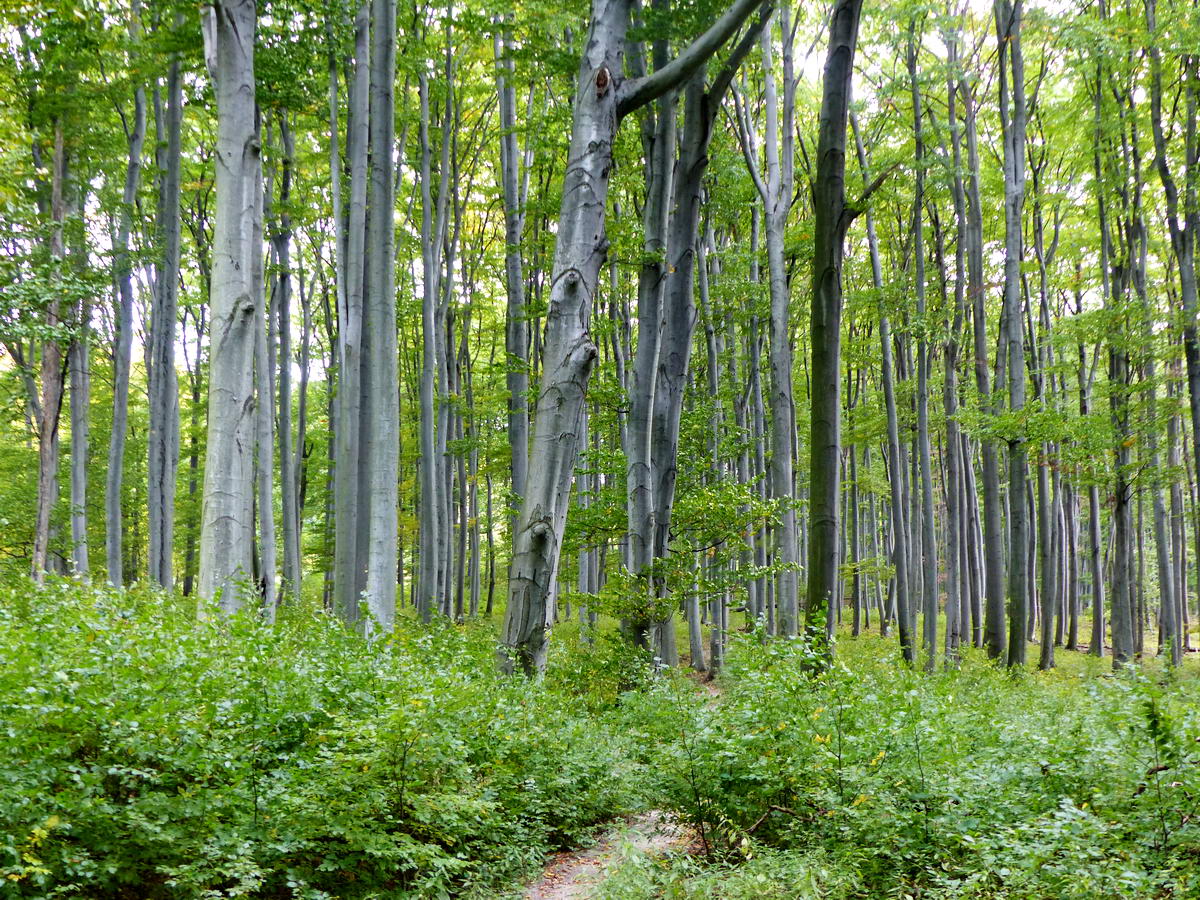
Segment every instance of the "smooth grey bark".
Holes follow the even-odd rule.
[[[1151,123],[1156,167],[1166,200],[1166,216],[1172,249],[1178,268],[1180,302],[1184,313],[1182,330],[1193,446],[1194,470],[1200,482],[1200,337],[1197,330],[1197,284],[1195,266],[1196,235],[1200,228],[1200,131],[1197,121],[1200,108],[1200,63],[1195,53],[1183,56],[1180,62],[1184,112],[1184,122],[1179,134],[1182,145],[1182,199],[1177,174],[1171,167],[1168,139],[1163,123],[1162,51],[1159,46],[1156,0],[1144,0],[1146,23],[1149,36]]]
[[[1182,490],[1178,479],[1172,479],[1170,486],[1170,523],[1174,596],[1170,599],[1175,608],[1174,616],[1182,634],[1187,632],[1184,616],[1187,588],[1187,571],[1186,540]],[[1167,440],[1168,444],[1167,465],[1177,472],[1183,463],[1180,452],[1180,439],[1182,421],[1180,416],[1172,416],[1168,419]],[[1171,364],[1169,387],[1169,396],[1175,401],[1178,395],[1179,364],[1178,359]]]
[[[948,53],[947,116],[951,139],[952,195],[956,229],[953,314],[945,346],[945,375],[943,389],[943,406],[946,419],[947,509],[948,540],[947,577],[947,618],[946,651],[949,658],[957,658],[960,645],[967,634],[969,581],[967,545],[971,535],[968,525],[966,481],[963,472],[971,463],[964,455],[961,432],[957,418],[958,392],[958,364],[966,301],[966,262],[969,224],[962,161],[962,138],[957,108],[958,32],[951,31],[946,38]],[[943,259],[941,229],[938,232],[939,260]],[[943,261],[943,294],[945,290],[945,269]]]
[[[1027,313],[1029,338],[1034,347],[1036,366],[1033,379],[1039,408],[1046,411],[1053,407],[1054,382],[1049,289],[1049,271],[1057,251],[1060,229],[1059,209],[1055,206],[1052,238],[1047,246],[1042,180],[1047,163],[1044,136],[1041,132],[1042,141],[1027,148],[1033,183],[1032,226],[1033,246],[1038,272],[1039,317],[1036,339],[1031,310]],[[1059,589],[1061,582],[1056,552],[1059,533],[1058,514],[1061,495],[1056,474],[1053,495],[1050,468],[1054,465],[1055,443],[1043,440],[1037,462],[1036,506],[1037,524],[1037,567],[1040,575],[1039,606],[1040,633],[1039,670],[1054,668],[1055,615],[1059,608]],[[1042,123],[1039,115],[1035,126],[1041,131]]]
[[[724,418],[724,412],[720,389],[721,338],[718,334],[710,297],[710,265],[715,276],[720,274],[719,256],[709,256],[710,247],[715,250],[711,220],[697,241],[696,256],[697,286],[701,313],[705,330],[706,368],[706,384],[709,396],[713,401],[709,440],[711,461],[711,477],[719,482],[726,471],[721,456],[721,434]],[[729,600],[729,590],[724,589],[712,596],[709,605],[710,637],[707,670],[715,672],[721,668],[725,647]],[[711,570],[715,574],[719,571],[714,564]],[[732,363],[735,354],[731,353],[729,357]]]
[[[927,655],[925,668],[931,672],[936,665],[938,612],[937,557],[933,505],[932,469],[928,411],[930,360],[929,342],[922,327],[918,337],[916,402],[917,412],[917,451],[921,490],[920,518],[921,522],[921,607],[923,615],[923,644]],[[907,52],[907,59],[913,108],[916,182],[913,205],[913,249],[917,316],[923,323],[926,313],[925,261],[923,212],[924,198],[924,140],[922,102],[917,70],[916,25],[910,25]]]
[[[879,326],[881,353],[881,377],[887,423],[886,460],[890,475],[889,482],[890,513],[896,618],[902,656],[910,664],[916,661],[909,591],[908,561],[909,557],[904,520],[904,500],[902,478],[903,464],[901,456],[890,323],[886,314],[881,312]],[[877,236],[872,211],[868,208],[864,216],[872,269],[872,283],[877,292],[883,288],[883,275]],[[859,166],[865,178],[870,166],[856,117],[851,111],[850,120],[853,127]],[[881,627],[889,618],[882,615]]]
[[[1024,201],[1026,111],[1023,56],[1021,49],[1021,23],[1023,0],[995,0],[994,12],[1000,56],[1000,106],[1004,151],[1005,217],[1004,296],[1004,319],[1007,332],[1009,409],[1018,418],[1025,406],[1025,365],[1020,268],[1023,257],[1022,240],[1022,213]],[[1024,665],[1029,604],[1028,573],[1026,558],[1029,530],[1026,488],[1027,453],[1023,433],[1009,436],[1009,528],[1008,611],[1010,624],[1007,663],[1011,666]]]
[[[709,29],[667,65],[644,78],[625,79],[622,60],[630,17],[629,0],[595,0],[576,85],[569,163],[564,180],[543,354],[543,366],[530,459],[529,483],[514,532],[508,603],[498,656],[501,669],[510,672],[518,668],[531,675],[544,667],[551,594],[556,578],[579,437],[587,382],[597,351],[588,331],[591,309],[607,250],[604,223],[614,138],[621,118],[685,82],[737,29],[759,0],[738,0]]]
[[[58,342],[52,337],[42,342],[40,366],[41,374],[41,398],[36,404],[31,403],[38,432],[38,472],[33,553],[31,561],[32,574],[36,583],[41,584],[48,570],[52,511],[58,497],[59,425],[64,389],[63,354]],[[49,235],[49,248],[52,259],[61,260],[64,254],[63,231],[66,214],[64,195],[67,165],[61,121],[55,122],[51,180],[51,196],[50,211],[53,224]],[[56,294],[47,305],[45,322],[51,331],[61,324],[61,304]]]
[[[283,577],[280,597],[284,603],[299,600],[302,581],[300,545],[300,512],[298,500],[297,460],[293,451],[292,431],[291,342],[291,297],[292,291],[291,246],[292,231],[290,214],[292,169],[294,149],[287,113],[283,112],[279,117],[281,164],[279,201],[280,209],[277,226],[271,236],[278,272],[275,288],[277,292],[279,440],[279,469],[281,504],[281,525],[283,552]]]
[[[256,311],[261,305],[253,280],[253,237],[260,232],[260,150],[255,124],[254,37],[256,22],[255,0],[215,0],[203,10],[205,54],[218,103],[218,130],[216,152],[216,212],[213,242],[209,404],[199,572],[199,592],[204,601],[217,599],[224,613],[235,613],[249,597],[245,584],[251,575],[253,469],[254,355]]]
[[[1151,424],[1147,436],[1150,468],[1156,477],[1151,490],[1153,507],[1152,516],[1158,578],[1161,635],[1160,652],[1165,648],[1171,666],[1178,667],[1182,661],[1182,644],[1175,601],[1174,568],[1171,558],[1172,545],[1167,510],[1161,482],[1158,477],[1160,459],[1158,445],[1157,424]],[[1149,411],[1151,423],[1155,423],[1157,403],[1156,366],[1151,345],[1146,362],[1146,379],[1149,389]],[[1152,331],[1147,331],[1148,344],[1152,341]]]
[[[511,459],[511,488],[515,498],[523,498],[527,478],[529,426],[528,403],[529,379],[529,354],[521,247],[525,216],[520,194],[521,164],[516,135],[516,110],[514,85],[514,66],[506,20],[494,35],[494,53],[497,65],[497,88],[500,128],[500,165],[505,221],[505,283],[506,291],[505,346],[507,355],[508,431]]]
[[[87,468],[90,439],[89,407],[90,403],[90,327],[88,321],[90,314],[89,303],[84,299],[76,304],[75,312],[77,332],[68,350],[68,362],[70,385],[70,485],[71,573],[86,579],[89,571],[87,527]]]
[[[766,183],[757,180],[764,205],[764,227],[768,264],[768,280],[771,297],[769,339],[771,442],[770,476],[772,495],[780,505],[776,541],[780,572],[775,582],[778,592],[777,601],[779,631],[787,637],[796,633],[799,622],[799,541],[795,501],[794,464],[795,407],[793,396],[793,356],[790,326],[790,295],[784,242],[787,221],[793,201],[795,142],[794,116],[796,83],[793,73],[792,38],[787,4],[779,12],[782,40],[782,109],[779,103],[773,65],[773,51],[770,30],[764,30],[762,40],[766,117],[764,147],[767,171]],[[836,501],[832,534],[836,543]]]
[[[360,546],[361,523],[367,522],[366,510],[360,509],[362,496],[362,377],[364,365],[364,296],[367,208],[370,48],[370,8],[368,0],[363,0],[355,16],[353,78],[349,82],[346,154],[350,175],[348,204],[338,241],[341,251],[340,279],[337,289],[338,304],[336,424],[334,438],[334,608],[343,621],[354,625],[360,620],[360,602],[366,583],[360,562],[366,549]],[[330,141],[337,143],[336,132]]]
[[[651,442],[653,514],[653,558],[662,561],[670,554],[670,531],[675,493],[681,417],[697,311],[695,300],[697,245],[704,240],[700,224],[703,179],[708,163],[708,149],[719,110],[734,76],[768,21],[762,17],[745,33],[710,86],[706,88],[702,71],[694,74],[685,87],[684,126],[674,185],[673,209],[666,236],[665,290],[662,299],[661,332],[651,418]],[[654,624],[655,653],[669,666],[678,662],[670,616]],[[696,632],[691,638],[699,642],[699,607],[694,606],[689,624]],[[693,647],[693,665],[703,662],[702,645],[698,657]]]
[[[293,469],[296,485],[296,521],[297,529],[296,544],[301,554],[300,560],[303,567],[303,533],[304,509],[307,497],[308,477],[308,458],[310,451],[307,440],[308,420],[308,394],[311,372],[311,361],[313,330],[312,304],[310,295],[312,282],[306,287],[301,256],[301,263],[297,273],[297,283],[301,312],[302,324],[299,363],[300,378],[298,389],[296,436]]]
[[[810,517],[806,611],[806,628],[828,653],[832,637],[829,613],[837,598],[839,574],[839,515],[841,442],[840,353],[841,349],[842,275],[845,235],[858,210],[847,204],[845,189],[846,135],[854,61],[862,0],[837,0],[830,23],[817,146],[816,176],[813,185],[814,211],[811,322]],[[791,128],[791,117],[785,115],[785,127]],[[773,321],[775,287],[772,271]],[[783,185],[790,192],[790,173]]]
[[[435,611],[445,611],[448,600],[448,574],[450,570],[449,517],[449,496],[446,481],[446,433],[449,409],[445,404],[437,406],[436,397],[445,395],[447,380],[446,308],[442,300],[440,261],[445,244],[449,187],[445,182],[449,175],[449,130],[451,126],[451,101],[448,96],[443,127],[440,166],[443,182],[435,204],[432,191],[432,145],[430,135],[430,108],[429,83],[425,74],[419,74],[420,114],[419,140],[421,156],[420,168],[422,224],[422,365],[420,389],[421,453],[421,478],[419,543],[420,565],[416,589],[418,610],[423,621],[429,621]],[[450,74],[450,62],[447,58],[447,81]]]
[[[365,417],[364,447],[371,459],[368,487],[370,497],[366,573],[368,629],[378,627],[384,634],[392,631],[396,602],[399,436],[399,388],[394,267],[394,103],[396,20],[395,0],[372,0],[373,14],[370,77],[370,209],[368,239],[367,295],[365,317],[371,336],[364,366],[370,377],[369,412]]]
[[[105,542],[107,579],[112,586],[120,586],[124,583],[122,538],[123,534],[122,498],[125,450],[128,432],[128,406],[133,330],[134,302],[132,267],[130,248],[134,209],[140,177],[147,122],[145,87],[139,83],[134,89],[132,122],[124,120],[128,155],[117,232],[114,242],[114,271],[117,287],[113,357],[113,407],[105,485]],[[136,42],[140,34],[140,2],[133,0],[130,18],[130,38]]]
[[[670,216],[676,140],[676,102],[669,92],[644,113],[642,128],[645,192],[642,220],[642,260],[638,274],[638,337],[630,378],[625,454],[626,458],[626,504],[629,571],[638,577],[638,586],[647,609],[652,609],[662,593],[661,576],[653,571],[658,513],[654,410],[660,370],[660,352],[665,326],[664,293],[667,263],[667,229]],[[658,646],[665,631],[649,619],[629,622],[634,642],[652,648],[661,665],[674,666],[670,648]],[[669,57],[666,41],[657,41],[652,51],[656,69],[665,66]],[[631,69],[635,76],[645,77],[644,63],[639,52],[634,52]]]
[[[985,304],[983,221],[975,98],[964,77],[958,78],[958,92],[962,101],[967,153],[966,199],[967,203],[966,229],[963,236],[967,252],[967,290],[972,319],[973,354],[976,389],[986,410],[995,413],[998,400],[992,396],[988,365],[988,328]],[[982,502],[980,558],[983,580],[983,619],[982,638],[989,657],[996,659],[1003,655],[1006,641],[1004,544],[999,464],[995,440],[985,432],[980,438],[980,466]]]
[[[168,68],[165,115],[156,114],[156,124],[165,128],[165,145],[160,153],[162,174],[158,211],[163,257],[158,261],[150,325],[148,383],[150,411],[148,441],[148,485],[149,577],[167,590],[173,588],[173,556],[176,480],[179,452],[179,418],[177,377],[175,365],[175,342],[180,270],[180,234],[181,134],[183,113],[182,72],[178,54],[173,54]],[[227,159],[218,148],[218,170]],[[211,378],[210,398],[220,379]],[[214,239],[214,257],[221,254]],[[218,364],[215,357],[209,356],[214,369]],[[253,125],[253,106],[251,102],[251,129]],[[214,75],[214,81],[226,76]],[[251,60],[250,85],[253,80]]]
[[[278,601],[277,578],[277,547],[274,512],[275,406],[274,399],[275,343],[274,320],[265,304],[263,246],[263,196],[261,168],[255,178],[259,185],[255,201],[254,217],[251,227],[251,288],[257,301],[254,318],[254,368],[256,399],[254,406],[255,420],[255,511],[258,522],[258,586],[264,619],[274,623]]]
[[[1118,172],[1115,179],[1105,169],[1102,94],[1104,88],[1102,69],[1097,78],[1094,162],[1097,176],[1110,176],[1098,183],[1114,186],[1116,205],[1112,212],[1104,189],[1099,190],[1098,205],[1105,302],[1115,321],[1125,327],[1111,329],[1107,339],[1109,371],[1109,405],[1116,445],[1112,497],[1112,563],[1111,628],[1113,669],[1120,668],[1138,652],[1138,585],[1134,566],[1141,567],[1141,553],[1135,551],[1135,539],[1140,546],[1141,528],[1135,528],[1133,517],[1134,492],[1131,448],[1134,442],[1129,394],[1133,375],[1126,335],[1129,322],[1129,295],[1136,265],[1137,243],[1141,229],[1140,210],[1140,161],[1130,149],[1136,126],[1130,123],[1133,111],[1132,87],[1122,85],[1113,90],[1118,125],[1123,135],[1119,147],[1112,147],[1107,163]]]
[[[419,571],[416,584],[418,612],[423,621],[430,621],[437,604],[439,560],[439,528],[440,510],[437,502],[439,465],[435,450],[436,434],[435,387],[437,364],[436,294],[433,279],[432,247],[423,246],[422,347],[422,364],[420,386],[420,480]],[[432,243],[433,215],[431,160],[432,151],[429,133],[430,111],[428,80],[419,74],[422,232],[426,237],[425,245]]]
[[[196,495],[199,489],[200,467],[199,434],[203,409],[201,360],[206,329],[206,310],[202,303],[194,314],[196,325],[196,344],[194,361],[189,359],[186,337],[182,343],[185,369],[190,385],[190,415],[188,445],[188,482],[187,495],[189,504],[194,504]],[[185,537],[183,577],[181,587],[184,596],[192,596],[196,580],[196,539],[199,528],[198,517],[190,517]],[[184,323],[186,329],[186,317],[185,313]]]

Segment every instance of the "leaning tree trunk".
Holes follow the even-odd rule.
[[[587,382],[597,351],[589,333],[590,311],[607,251],[604,223],[609,179],[613,162],[613,143],[621,118],[682,83],[733,33],[760,0],[738,0],[716,23],[673,61],[646,78],[624,79],[621,64],[630,15],[629,0],[596,0],[577,80],[569,161],[564,180],[546,328],[541,386],[536,413],[527,490],[514,531],[508,602],[498,657],[501,668],[510,672],[518,667],[528,674],[541,670],[545,663],[547,616],[557,571],[575,461],[578,451]]]
[[[811,346],[810,499],[809,561],[806,612],[806,625],[811,634],[823,636],[822,646],[828,647],[827,614],[837,595],[841,441],[840,376],[840,337],[843,300],[842,275],[845,233],[856,212],[846,204],[845,183],[846,134],[854,59],[862,0],[839,0],[833,11],[827,60],[825,65],[817,151],[817,171],[814,186],[814,251],[812,273]]]
[[[235,613],[249,597],[244,584],[251,577],[254,395],[254,331],[257,307],[261,305],[252,279],[253,235],[258,231],[260,151],[255,123],[254,36],[256,17],[254,0],[216,0],[204,9],[205,54],[216,95],[218,114],[216,193],[217,205],[213,243],[209,406],[198,589],[203,600],[219,599],[222,612]]]

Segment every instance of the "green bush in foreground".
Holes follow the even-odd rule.
[[[1011,674],[971,654],[960,670],[928,676],[906,668],[872,639],[838,645],[839,663],[815,675],[800,644],[744,645],[730,657],[723,703],[698,707],[690,730],[664,749],[665,789],[678,813],[694,822],[723,864],[696,872],[692,862],[623,873],[628,889],[615,877],[607,896],[687,898],[854,897],[1099,898],[1200,897],[1200,691],[1193,676],[1165,688],[1137,670],[1113,678],[1067,671]]]
[[[423,628],[369,644],[320,612],[291,611],[272,629],[247,616],[221,622],[196,622],[194,613],[159,595],[100,591],[62,583],[41,591],[21,581],[0,588],[0,893],[10,897],[176,898],[241,896],[315,898],[487,896],[540,862],[547,850],[574,842],[593,824],[625,810],[638,775],[625,762],[622,735],[577,712],[580,700],[557,686],[495,676],[491,634],[483,629]]]

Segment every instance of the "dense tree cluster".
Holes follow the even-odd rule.
[[[1181,0],[1049,5],[900,4],[595,0],[589,14],[577,6],[217,0],[205,5],[92,0],[82,5],[19,4],[3,12],[0,369],[0,515],[4,566],[126,585],[144,579],[201,599],[202,614],[316,601],[368,634],[390,631],[398,614],[464,619],[504,609],[500,667],[539,671],[554,622],[609,615],[668,666],[680,660],[672,619],[685,617],[693,667],[719,668],[730,629],[811,635],[824,647],[840,622],[897,633],[904,658],[933,668],[971,643],[1017,666],[1035,639],[1045,669],[1059,645],[1131,661],[1156,628],[1158,649],[1177,665],[1200,607],[1200,375],[1195,250],[1200,221],[1200,14]]]

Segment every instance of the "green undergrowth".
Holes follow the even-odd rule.
[[[367,642],[318,611],[289,610],[273,628],[248,616],[198,623],[192,607],[157,594],[89,589],[63,583],[39,591],[22,580],[0,588],[0,897],[173,898],[492,897],[539,866],[547,851],[576,844],[597,824],[646,803],[641,755],[620,720],[620,696],[650,678],[646,666],[614,641],[556,653],[547,679],[535,684],[494,674],[494,635],[489,627],[405,627],[389,640]]]
[[[840,642],[832,668],[807,655],[802,642],[736,637],[715,699],[679,672],[654,674],[642,655],[609,630],[556,629],[548,672],[539,682],[495,675],[495,623],[422,627],[406,619],[387,640],[366,641],[316,609],[288,609],[273,628],[248,616],[198,622],[193,606],[160,594],[12,580],[0,585],[0,897],[173,898],[508,898],[551,851],[586,843],[601,825],[635,809],[662,807],[693,825],[700,851],[653,858],[630,852],[603,883],[599,900],[747,900],[751,898],[986,898],[1010,900],[1200,897],[1200,682],[1194,666],[1168,680],[1153,660],[1113,677],[1106,662],[1063,652],[1056,671],[1007,673],[970,651],[958,669],[926,675],[903,666],[892,644],[872,635]]]
[[[882,641],[865,639],[839,643],[837,664],[822,671],[797,642],[768,645],[745,641],[730,654],[720,704],[697,702],[677,714],[678,740],[663,744],[660,788],[677,814],[694,824],[710,854],[662,860],[633,857],[620,866],[603,889],[604,900],[787,898],[1197,898],[1200,886],[1200,681],[1186,673],[1169,682],[1145,669],[1107,675],[1107,662],[1071,654],[1057,671],[1008,673],[971,652],[958,670],[928,675],[910,671]]]

